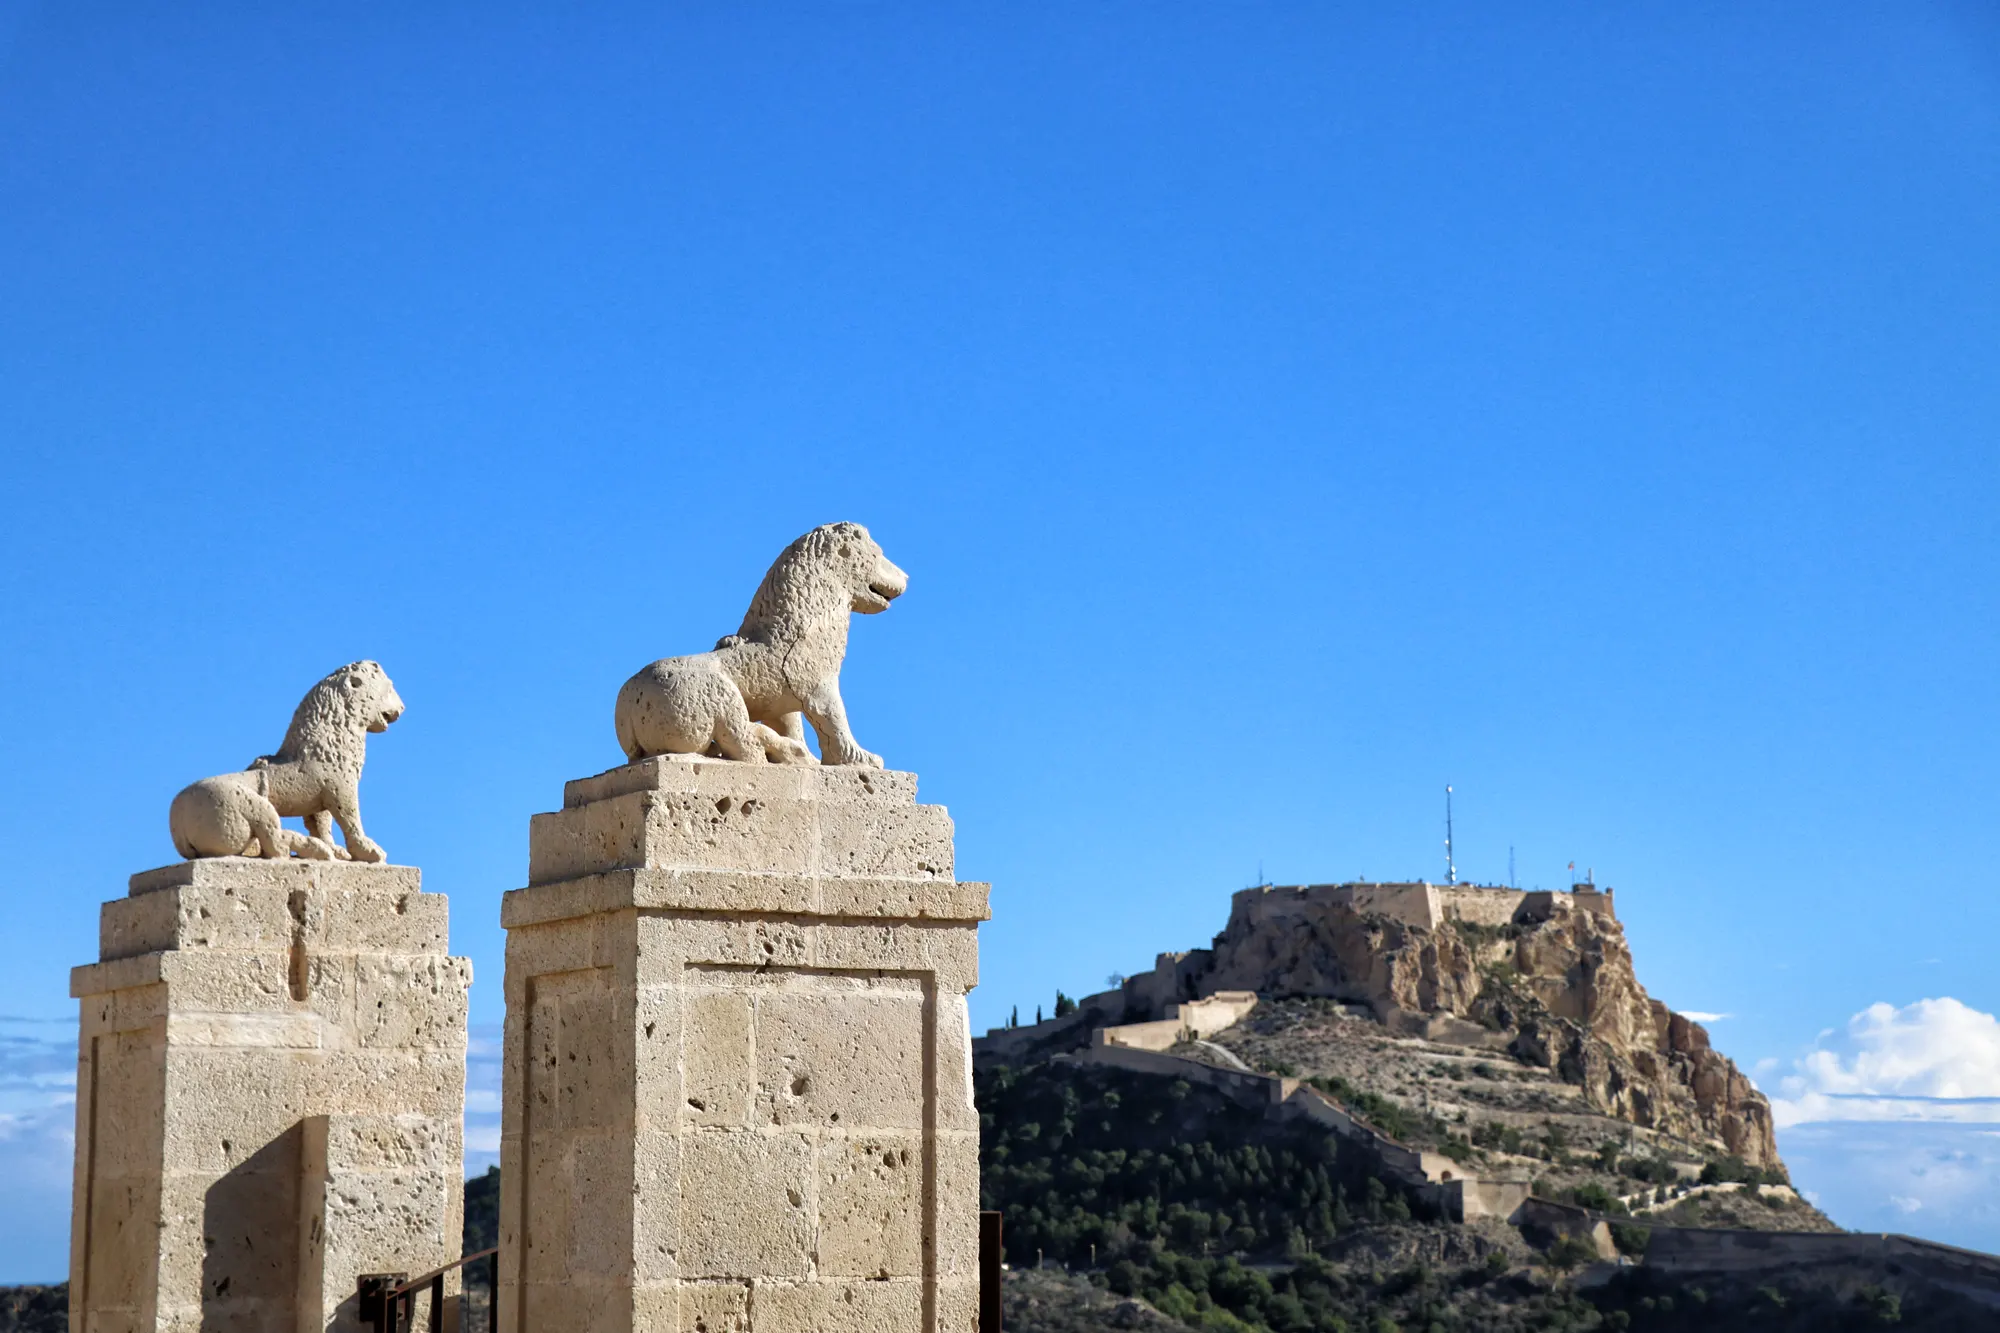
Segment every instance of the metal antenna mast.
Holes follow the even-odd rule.
[[[1452,787],[1447,784],[1446,793],[1446,832],[1445,847],[1447,855],[1448,884],[1456,884],[1456,876],[1453,841]]]
[[[1515,869],[1515,848],[1510,844],[1509,851],[1509,889],[1517,887]]]

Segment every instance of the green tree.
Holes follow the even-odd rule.
[[[1646,1249],[1651,1237],[1651,1230],[1644,1226],[1622,1223],[1611,1223],[1609,1229],[1614,1243],[1621,1253],[1635,1256],[1642,1255]]]
[[[1581,1238],[1573,1235],[1564,1235],[1551,1247],[1545,1256],[1546,1261],[1550,1267],[1565,1273],[1577,1267],[1594,1261],[1598,1256],[1595,1247]]]

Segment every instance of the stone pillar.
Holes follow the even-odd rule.
[[[915,804],[915,775],[862,768],[760,765],[665,755],[567,784],[564,810],[532,819],[529,887],[508,894],[500,1252],[501,1328],[507,1333],[845,1333],[974,1333],[977,1317],[978,1119],[972,1103],[966,995],[976,981],[976,924],[987,917],[987,885],[953,882],[952,825],[944,808]]]
[[[356,1277],[364,1271],[423,1271],[460,1257],[462,1218],[462,1116],[469,960],[447,957],[447,899],[420,891],[418,870],[381,864],[228,858],[193,860],[132,876],[129,896],[103,905],[100,962],[73,970],[72,994],[82,1000],[69,1325],[79,1333],[197,1332],[304,1333],[360,1329],[354,1313]]]

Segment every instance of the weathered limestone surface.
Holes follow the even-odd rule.
[[[951,820],[942,808],[916,804],[914,775],[870,768],[746,764],[676,755],[649,759],[568,785],[564,809],[532,820],[530,886],[507,894],[507,1021],[503,1102],[500,1319],[503,1330],[806,1333],[972,1333],[977,1321],[978,1119],[972,1103],[965,996],[977,981],[976,924],[987,916],[986,885],[954,882]]]
[[[720,640],[711,652],[655,661],[628,680],[617,698],[614,720],[622,751],[632,760],[673,753],[726,757],[746,762],[815,763],[804,737],[804,720],[812,722],[826,764],[883,768],[883,761],[855,741],[838,686],[852,613],[879,614],[907,589],[908,576],[889,560],[865,528],[851,522],[817,527],[791,543],[766,573],[737,632]]]
[[[997,1029],[981,1041],[982,1057],[1013,1058],[1079,1044],[1092,1029],[1121,1025],[1140,1042],[1149,1034],[1136,1028],[1191,1000],[1240,990],[1275,995],[1322,995],[1370,1005],[1385,1024],[1436,1040],[1501,1046],[1581,1087],[1591,1108],[1727,1152],[1759,1167],[1780,1165],[1769,1104],[1732,1062],[1711,1048],[1704,1028],[1649,997],[1638,980],[1611,893],[1585,884],[1563,892],[1417,883],[1262,886],[1234,893],[1229,923],[1210,948],[1160,955],[1151,971],[1125,980],[1119,989],[1081,998],[1074,1014],[1033,1028]]]
[[[1711,1048],[1704,1028],[1649,997],[1640,982],[1610,894],[1582,884],[1566,893],[1417,885],[1442,897],[1442,914],[1399,914],[1380,900],[1360,900],[1360,891],[1406,886],[1274,886],[1235,893],[1230,918],[1192,982],[1202,995],[1224,987],[1287,994],[1322,994],[1371,1004],[1384,1019],[1447,1041],[1497,1034],[1517,1057],[1554,1071],[1582,1088],[1588,1106],[1639,1125],[1715,1146],[1759,1168],[1779,1164],[1769,1103],[1731,1062]],[[1482,897],[1498,905],[1500,926],[1477,909]]]
[[[313,687],[299,705],[278,752],[257,758],[246,770],[199,780],[178,793],[170,807],[170,830],[177,852],[189,858],[249,855],[275,859],[294,854],[313,859],[385,862],[385,852],[364,833],[359,814],[358,784],[364,766],[367,734],[383,732],[403,714],[404,705],[383,669],[374,661],[359,661],[335,669]],[[282,828],[280,817],[301,817],[308,830],[303,834]],[[330,831],[334,822],[340,823],[346,846],[333,845]]]
[[[459,1257],[462,1209],[462,1115],[469,960],[446,956],[447,904],[443,895],[422,893],[416,868],[296,859],[213,858],[185,862],[132,876],[129,896],[103,905],[100,962],[73,970],[71,993],[82,1001],[71,1269],[71,1327],[82,1333],[355,1331],[355,1278],[364,1271],[421,1271]]]

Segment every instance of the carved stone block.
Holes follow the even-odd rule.
[[[355,1280],[362,1271],[422,1271],[460,1257],[462,1206],[462,1117],[469,962],[445,955],[445,899],[422,891],[416,869],[351,862],[212,857],[132,876],[130,895],[103,906],[100,962],[73,970],[71,993],[82,1001],[70,1298],[73,1329],[230,1329],[253,1333],[356,1332]]]
[[[503,1098],[500,1321],[508,1333],[556,1327],[583,1333],[731,1329],[749,1333],[974,1333],[977,1295],[977,1114],[972,1106],[965,996],[977,980],[976,924],[987,917],[986,886],[952,880],[952,827],[944,809],[916,804],[913,775],[867,769],[745,764],[672,755],[569,784],[564,808],[531,823],[531,886],[506,895],[508,1015]]]

